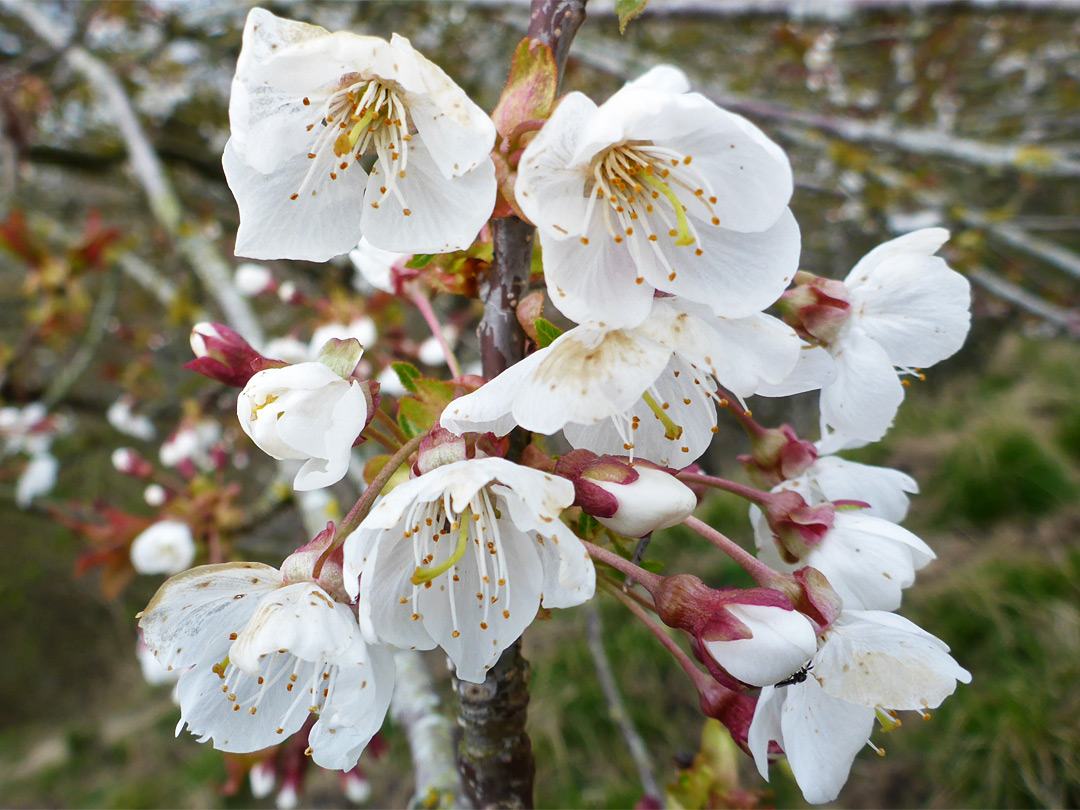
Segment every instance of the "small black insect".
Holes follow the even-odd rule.
[[[812,663],[808,662],[802,667],[786,678],[776,683],[774,686],[779,687],[804,682],[813,667]]]

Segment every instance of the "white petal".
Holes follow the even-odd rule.
[[[679,69],[671,65],[659,65],[652,68],[636,79],[627,82],[624,88],[643,89],[653,90],[670,94],[678,94],[688,92],[690,88],[689,78]]]
[[[387,186],[386,167],[380,162],[373,167],[364,197],[360,225],[370,243],[384,250],[407,253],[441,253],[464,249],[470,246],[491,214],[495,201],[497,183],[491,159],[483,160],[475,169],[452,179],[445,178],[434,162],[425,142],[415,138],[407,145],[408,157],[406,176],[395,179],[396,190],[384,195],[380,189]],[[396,162],[389,171],[399,171]]]
[[[572,164],[573,154],[587,124],[597,113],[597,105],[581,93],[573,92],[562,97],[554,112],[521,156],[514,195],[522,210],[539,229],[542,239],[560,240],[580,236],[584,228],[587,203],[585,184],[589,176],[588,166]]]
[[[308,740],[315,763],[323,768],[335,770],[348,770],[355,766],[359,756],[383,723],[393,693],[395,669],[392,653],[385,647],[374,645],[365,648],[366,658],[361,664],[339,666],[334,690],[311,732]]]
[[[694,365],[708,370],[728,390],[740,397],[750,396],[762,384],[782,382],[793,369],[800,355],[800,343],[793,329],[777,319],[763,314],[740,319],[717,318],[707,307],[678,300],[660,299],[655,303],[652,316],[637,330],[668,346]]]
[[[909,505],[908,493],[918,493],[919,489],[917,482],[905,473],[894,469],[858,463],[830,455],[820,456],[804,475],[817,487],[825,500],[856,500],[870,504],[870,508],[862,510],[861,514],[879,517],[898,524],[906,517]]]
[[[640,466],[636,470],[638,478],[627,484],[607,481],[594,481],[595,485],[613,495],[618,502],[617,513],[611,517],[596,517],[601,524],[626,537],[643,537],[655,531],[677,525],[691,515],[697,505],[697,497],[691,489],[667,472]]]
[[[577,327],[560,336],[545,351],[545,356],[519,384],[513,407],[514,421],[527,429],[551,435],[568,423],[592,424],[632,408],[649,386],[661,375],[671,356],[671,350],[636,331],[620,330],[605,332],[584,327]]]
[[[875,441],[881,438],[889,428],[904,396],[903,387],[886,352],[874,341],[853,324],[844,334],[832,352],[837,372],[836,381],[822,389],[821,400],[822,421],[846,436]]]
[[[817,649],[816,633],[809,621],[799,612],[772,606],[733,604],[726,609],[747,626],[753,634],[751,638],[719,641],[705,641],[704,647],[717,663],[738,680],[754,686],[768,686],[784,680],[810,660]]]
[[[835,362],[827,350],[821,347],[802,344],[796,365],[784,380],[776,384],[763,384],[758,386],[756,394],[769,397],[782,397],[821,389],[833,383],[837,375]]]
[[[753,718],[748,733],[747,743],[759,773],[765,781],[769,781],[768,767],[770,742],[774,741],[782,746],[783,736],[781,725],[781,714],[783,705],[788,692],[785,688],[779,688],[769,685],[762,689],[757,701]]]
[[[448,178],[461,176],[475,169],[487,160],[495,141],[496,131],[491,119],[445,72],[414,49],[405,37],[394,33],[391,42],[393,49],[413,61],[426,90],[423,94],[407,93],[404,99],[412,121],[443,176]]]
[[[652,261],[638,264],[647,284],[689,300],[706,304],[720,317],[743,318],[757,314],[778,300],[798,269],[801,241],[798,225],[789,209],[784,208],[773,225],[761,233],[745,233],[719,226],[701,225],[697,228],[698,240],[689,246],[676,246],[671,240],[661,239],[656,244],[666,257],[666,262]]]
[[[437,643],[426,630],[422,615],[412,600],[413,586],[410,581],[417,566],[411,542],[402,539],[401,532],[392,529],[383,533],[365,562],[360,580],[358,609],[360,625],[369,627],[385,643],[404,649],[433,649]],[[346,582],[350,581],[350,568],[346,564]]]
[[[312,582],[298,582],[275,590],[266,594],[230,649],[229,656],[232,663],[249,675],[258,675],[260,668],[260,658],[281,649],[287,650],[298,658],[312,662],[332,661],[359,637],[359,629],[348,608],[335,602],[322,588]]]
[[[872,731],[875,717],[874,709],[837,699],[824,692],[812,676],[803,682],[784,687],[788,692],[781,713],[782,743],[793,773],[806,800],[812,803],[824,803],[836,798],[846,781],[855,757],[868,740]]]
[[[329,429],[324,434],[326,457],[311,457],[297,474],[293,487],[298,491],[307,491],[332,485],[342,479],[348,470],[352,446],[367,422],[367,402],[360,384],[353,381],[343,396],[338,400],[331,413]]]
[[[465,432],[491,432],[498,436],[505,436],[517,425],[512,410],[523,380],[531,376],[549,352],[547,348],[533,353],[504,371],[476,391],[449,403],[439,418],[440,423],[444,428],[460,435]]]
[[[455,664],[459,679],[482,684],[487,671],[534,619],[540,603],[542,572],[534,540],[505,518],[497,521],[501,542],[501,554],[493,554],[487,549],[469,548],[462,559],[446,574],[435,579],[430,588],[421,588],[420,611],[426,629]],[[505,587],[497,589],[497,596],[477,597],[495,592],[499,562],[505,566]],[[448,556],[452,549],[446,547],[446,552],[437,556],[432,564],[436,565]],[[447,605],[450,599],[456,603],[456,623]],[[478,557],[484,559],[485,573],[480,572]],[[492,527],[488,526],[484,538],[492,537]],[[490,582],[486,585],[481,582],[481,576],[487,576]],[[450,581],[455,574],[458,581]]]
[[[813,674],[829,694],[863,706],[899,710],[921,710],[935,708],[955,690],[957,680],[968,684],[971,676],[949,654],[945,644],[902,617],[878,611],[845,611],[835,624],[815,659]]]
[[[772,228],[787,207],[793,192],[793,176],[789,161],[783,150],[756,126],[741,116],[722,109],[698,93],[667,97],[651,114],[627,126],[627,138],[649,140],[693,159],[687,170],[705,180],[705,196],[715,196],[717,200],[710,207],[687,205],[688,213],[708,223],[715,214],[724,229],[742,232],[761,232]]]
[[[243,161],[230,140],[226,145],[222,161],[227,180],[240,208],[240,223],[235,246],[236,255],[259,259],[302,259],[310,261],[323,261],[348,252],[355,247],[360,237],[360,204],[368,178],[359,164],[354,161],[332,181],[329,176],[332,167],[322,158],[310,160],[306,153],[291,156],[271,173],[263,174]],[[302,187],[310,170],[315,174],[307,187]]]
[[[939,257],[918,253],[906,253],[887,256],[857,278],[858,283],[851,288],[852,316],[866,333],[884,348],[894,365],[908,367],[928,367],[952,355],[963,345],[970,327],[971,290],[968,279],[953,270]]]
[[[231,643],[229,633],[239,632],[256,609],[259,598],[266,592],[281,587],[282,579],[279,570],[259,563],[243,562],[201,566],[180,573],[164,583],[143,611],[139,624],[143,631],[146,645],[166,668],[183,668],[196,663],[205,653],[218,660],[224,657]]]
[[[58,460],[48,452],[43,452],[34,455],[22,472],[16,485],[15,499],[16,505],[25,509],[36,497],[49,493],[55,486],[60,465]]]
[[[646,319],[652,307],[654,287],[652,283],[637,283],[636,278],[646,278],[645,272],[636,267],[636,260],[630,253],[627,242],[615,243],[598,222],[589,230],[589,244],[583,244],[578,237],[560,240],[551,237],[548,231],[540,231],[540,240],[544,258],[545,278],[549,295],[556,308],[570,319],[582,324],[591,324],[601,328],[616,328],[636,326]],[[649,249],[642,260],[656,263],[655,257]],[[670,270],[662,269],[664,278]]]
[[[512,521],[519,530],[537,535],[536,544],[540,562],[543,569],[542,605],[547,608],[565,608],[579,605],[592,598],[595,590],[595,570],[592,561],[580,539],[564,524],[558,519],[548,519],[526,504],[517,494],[505,487],[493,487],[493,491],[500,495],[503,502],[508,507]]]

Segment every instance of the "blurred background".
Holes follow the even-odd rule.
[[[907,522],[940,556],[906,595],[903,613],[946,641],[975,678],[927,721],[875,736],[887,755],[860,754],[839,807],[1080,807],[1080,107],[1080,8],[1069,2],[894,3],[877,0],[654,1],[622,36],[610,2],[591,2],[562,85],[602,99],[649,66],[668,61],[686,70],[696,89],[756,122],[790,153],[798,184],[792,206],[803,230],[803,269],[840,278],[869,248],[902,232],[941,223],[953,233],[943,255],[974,284],[976,314],[966,348],[910,387],[896,424],[884,441],[849,457],[906,470],[922,485]],[[130,446],[154,463],[163,489],[205,479],[216,493],[198,506],[217,520],[228,556],[276,563],[309,536],[272,463],[251,447],[234,422],[235,392],[184,370],[191,323],[253,307],[266,334],[307,342],[320,323],[363,316],[374,321],[388,353],[368,351],[374,374],[393,350],[411,354],[434,377],[447,371],[420,351],[426,328],[406,302],[355,291],[348,263],[264,262],[278,283],[296,285],[289,306],[272,294],[239,304],[232,247],[238,216],[221,171],[229,89],[248,3],[200,1],[17,3],[1,0],[0,19],[0,404],[9,407],[0,423],[0,802],[5,807],[270,807],[275,797],[254,799],[237,763],[173,730],[179,715],[165,686],[149,686],[135,657],[135,616],[165,577],[135,575],[127,558],[130,540],[156,518],[160,493],[112,466],[113,450]],[[559,612],[527,631],[524,652],[532,664],[530,728],[538,765],[537,803],[545,807],[630,807],[643,795],[635,765],[599,686],[583,610]],[[657,776],[680,806],[804,806],[792,779],[776,767],[771,786],[706,730],[691,685],[651,636],[609,600],[600,600],[601,641]],[[405,34],[488,111],[493,108],[527,19],[527,2],[268,2],[282,16],[371,35]],[[714,586],[742,583],[737,573],[690,532],[668,530],[649,549],[667,573],[692,571]],[[407,743],[392,723],[384,729],[385,754],[362,759],[375,806],[403,806],[413,793]],[[475,359],[475,302],[446,291],[434,303],[446,322],[458,325],[461,359]],[[816,435],[814,396],[754,405],[763,424],[790,421],[803,436]],[[751,540],[745,508],[737,499],[717,498],[698,512],[732,538]],[[728,425],[705,462],[713,473],[738,477],[742,438]],[[312,772],[300,800],[306,806],[338,806],[346,802],[335,776]],[[179,428],[212,434],[213,462],[169,451]],[[448,676],[438,655],[428,661],[441,689]],[[53,490],[36,492],[27,481],[46,481],[57,471]]]

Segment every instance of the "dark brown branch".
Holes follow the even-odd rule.
[[[525,726],[528,704],[528,665],[521,654],[520,639],[507,649],[488,673],[483,685],[454,680],[458,698],[458,716],[464,731],[458,764],[465,792],[476,808],[532,808],[535,764]],[[526,290],[530,278],[534,233],[534,226],[514,217],[496,219],[492,225],[494,252],[489,279],[483,295],[485,310],[479,329],[483,374],[490,379],[522,359],[526,337],[516,317],[516,306]],[[529,36],[552,48],[561,80],[572,39],[585,18],[585,0],[532,0]]]

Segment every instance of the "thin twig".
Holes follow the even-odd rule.
[[[1074,337],[1080,338],[1080,312],[1063,308],[1050,303],[1038,296],[980,266],[968,268],[967,275],[971,280],[991,293],[1028,312],[1037,316],[1058,327]]]
[[[411,294],[411,299],[421,314],[441,348],[452,377],[458,377],[462,374],[460,366],[446,338],[436,314],[424,292],[416,291]]]
[[[597,672],[598,680],[608,706],[609,715],[621,734],[634,761],[644,793],[662,803],[664,795],[659,785],[653,764],[643,740],[637,731],[623,701],[617,682],[603,645],[603,633],[602,620],[597,605],[594,600],[586,608],[587,637],[589,650]]]

